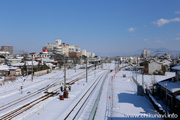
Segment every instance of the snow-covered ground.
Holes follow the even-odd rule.
[[[149,100],[144,96],[137,96],[137,87],[135,83],[133,81],[131,77],[133,73],[129,71],[121,71],[116,74],[115,78],[113,78],[113,77],[115,73],[113,72],[109,74],[104,86],[103,91],[97,112],[95,118],[96,120],[103,119],[130,119],[130,117],[139,116],[143,116],[139,118],[144,118],[142,117],[149,114],[152,115],[157,114],[156,110],[154,108]],[[126,74],[127,78],[123,78],[123,74]]]
[[[123,119],[135,114],[137,115],[148,114],[157,114],[157,113],[148,99],[144,96],[137,96],[137,87],[131,77],[135,74],[130,71],[121,71],[115,74],[114,71],[108,74],[106,79],[105,77],[107,73],[110,69],[115,70],[115,63],[110,64],[104,64],[102,70],[101,66],[96,68],[95,72],[93,69],[89,70],[88,75],[88,80],[87,84],[85,77],[71,86],[71,91],[69,91],[69,97],[63,100],[59,100],[59,95],[51,97],[44,101],[34,106],[30,109],[26,111],[13,119],[16,120],[63,120],[64,118],[69,112],[72,108],[79,100],[94,82],[101,76],[102,76],[98,85],[97,85],[82,109],[76,119],[81,120],[86,120],[90,114],[95,102],[99,92],[101,92],[99,88],[103,82],[105,80],[97,111],[95,116],[95,120],[111,119]],[[64,71],[56,70],[48,74],[40,76],[34,78],[33,83],[30,76],[26,78],[25,82],[23,82],[23,78],[18,78],[18,80],[12,83],[9,83],[0,87],[0,106],[9,102],[17,99],[27,95],[28,94],[38,90],[52,83],[56,83],[57,80],[58,82],[55,88],[59,88],[63,81]],[[45,95],[44,90],[43,92],[9,108],[4,110],[0,111],[0,116],[33,100],[41,96]],[[67,82],[75,79],[85,74],[85,69],[77,69],[77,71],[73,70],[67,70]],[[20,88],[23,84],[23,93],[21,94]],[[126,78],[122,78],[124,74],[126,74]],[[52,88],[47,91],[53,90]],[[116,76],[113,79],[112,76]],[[140,83],[142,81],[137,81]],[[76,77],[73,75],[77,75]],[[140,77],[140,75],[137,76]]]

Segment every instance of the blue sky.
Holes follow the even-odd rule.
[[[15,52],[22,50],[29,52],[42,52],[42,47],[49,43],[55,43],[55,39],[61,38],[63,42],[73,45],[77,45],[81,47],[81,49],[85,49],[90,52],[94,52],[99,55],[120,55],[123,53],[127,53],[145,48],[166,48],[180,51],[180,1],[178,0],[106,0],[33,0],[0,0],[0,46],[5,45],[10,45],[14,46]]]

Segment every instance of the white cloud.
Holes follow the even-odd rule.
[[[177,36],[176,40],[180,40],[179,36],[178,38]]]
[[[160,27],[160,26],[164,26],[162,25],[173,22],[180,22],[180,18],[166,19],[162,19],[164,18],[160,19],[155,22],[152,22],[155,24]]]
[[[161,40],[157,40],[156,42],[160,44],[165,44],[165,42]]]
[[[131,32],[135,31],[135,28],[131,27],[127,29],[129,30],[127,31]]]
[[[180,14],[180,11],[175,11],[175,14]]]

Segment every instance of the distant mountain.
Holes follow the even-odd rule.
[[[168,53],[173,57],[177,57],[175,56],[180,55],[180,51],[172,50],[165,48],[144,48],[150,50],[150,54],[153,55],[162,55],[166,53]],[[141,54],[144,49],[140,49],[138,50],[130,53],[124,54],[122,55],[124,56],[128,56],[141,55]]]
[[[158,55],[158,56],[162,55],[166,53],[168,53],[172,56],[170,57],[177,57],[175,56],[180,55],[180,51],[172,50],[165,48],[144,48],[150,50],[150,54],[153,55]],[[97,53],[96,51],[96,55],[99,56],[110,57],[125,56],[140,56],[142,52],[144,49],[141,49],[137,50],[133,52],[126,53],[122,53],[117,51],[116,53]]]

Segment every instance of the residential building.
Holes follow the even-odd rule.
[[[0,65],[0,75],[4,76],[8,76],[9,72],[9,66],[5,65],[1,64],[3,65]]]
[[[7,51],[0,51],[0,55],[5,57],[5,58],[9,56],[11,54]]]
[[[13,46],[1,46],[1,51],[9,52],[10,56],[11,55],[14,53]]]
[[[30,53],[31,57],[35,58],[33,59],[40,58],[48,58],[50,55],[48,53],[44,53],[43,52],[39,53]]]
[[[12,65],[18,63],[19,63],[23,60],[21,59],[7,59],[7,63],[8,65]]]
[[[171,113],[178,114],[179,117],[180,113],[180,81],[173,81],[177,78],[172,77],[174,78],[170,78],[168,79],[157,83],[156,88],[156,94],[159,98],[158,99],[163,101],[164,105],[168,108],[165,110],[168,110],[170,114]]]
[[[21,70],[20,68],[16,67],[11,67],[9,68],[10,76],[18,76],[22,75]]]
[[[176,71],[176,81],[180,81],[180,65],[177,65],[177,66],[171,68],[175,73]]]
[[[154,61],[155,62],[150,62],[148,65],[148,73],[150,74],[154,74],[154,73],[162,70],[162,63]]]

